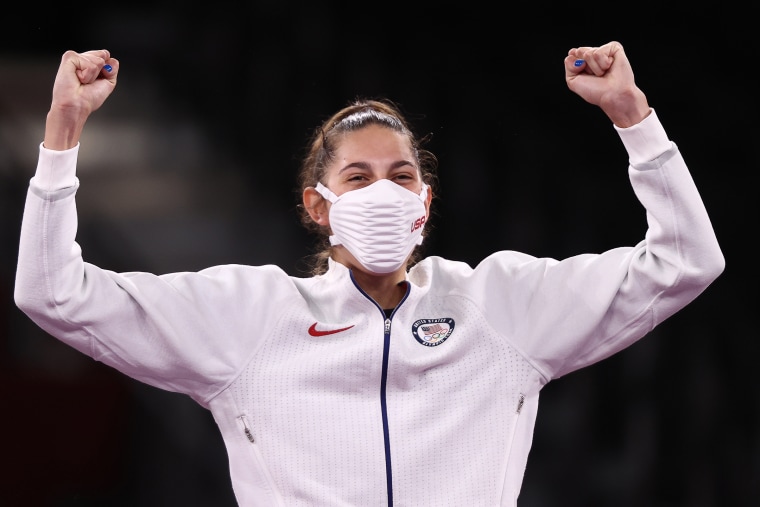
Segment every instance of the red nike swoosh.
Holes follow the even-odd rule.
[[[353,325],[339,329],[329,330],[324,330],[324,331],[316,329],[317,324],[316,322],[310,326],[308,330],[309,335],[317,337],[320,336],[324,336],[333,334],[341,332],[349,329],[355,326]]]

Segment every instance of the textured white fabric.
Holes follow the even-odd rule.
[[[427,185],[423,183],[421,193],[417,194],[387,179],[381,179],[365,187],[349,191],[338,196],[319,182],[315,189],[332,204],[329,213],[330,225],[332,232],[330,239],[331,245],[344,245],[360,264],[371,272],[382,274],[394,272],[404,265],[415,246],[421,244],[423,240],[422,234],[426,218],[425,200],[427,195]]]

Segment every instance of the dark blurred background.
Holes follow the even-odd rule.
[[[519,506],[760,506],[760,383],[755,372],[758,354],[756,269],[749,255],[758,235],[758,189],[757,17],[749,3],[710,3],[532,4],[377,2],[251,2],[245,3],[126,2],[17,5],[17,14],[3,14],[0,38],[0,256],[0,431],[3,471],[0,475],[0,506],[233,506],[223,442],[209,413],[184,396],[157,390],[125,377],[63,345],[41,331],[16,309],[12,299],[19,228],[26,189],[34,170],[55,74],[63,51],[107,48],[122,62],[117,90],[88,123],[80,150],[79,239],[87,260],[113,270],[184,271],[221,263],[276,264],[298,276],[313,242],[297,222],[296,170],[308,135],[324,118],[357,96],[387,96],[400,103],[439,158],[441,183],[426,252],[474,263],[500,248],[559,258],[638,242],[645,230],[645,217],[628,184],[626,154],[605,115],[570,92],[564,82],[562,61],[569,47],[622,41],[642,87],[686,159],[712,218],[727,260],[726,272],[701,297],[631,348],[605,361],[549,384],[544,391]]]

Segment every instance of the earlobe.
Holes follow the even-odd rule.
[[[303,191],[302,200],[304,206],[312,220],[319,225],[325,226],[329,224],[328,214],[324,198],[318,193],[314,187],[308,187]]]

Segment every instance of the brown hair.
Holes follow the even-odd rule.
[[[423,182],[430,186],[435,197],[437,160],[433,153],[421,147],[429,138],[418,138],[398,106],[388,99],[356,99],[325,120],[321,125],[314,130],[302,161],[298,177],[300,193],[299,198],[307,187],[313,187],[324,178],[327,168],[333,162],[339,139],[344,133],[362,129],[369,125],[381,125],[407,136]],[[301,223],[318,238],[315,253],[310,258],[308,270],[313,275],[323,274],[327,269],[327,260],[330,256],[329,231],[327,227],[321,226],[313,221],[301,203],[299,209]],[[418,261],[418,246],[410,259],[410,266]],[[422,234],[429,232],[429,222]]]

